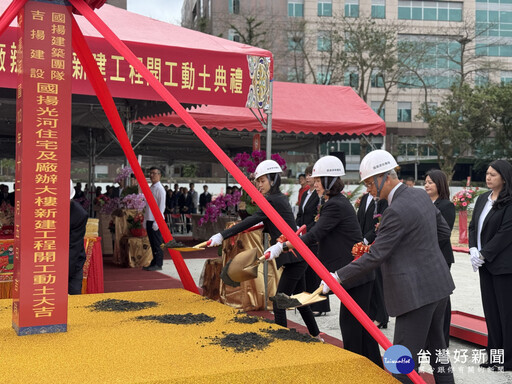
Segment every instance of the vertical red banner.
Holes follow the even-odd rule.
[[[69,240],[71,112],[71,7],[59,4],[36,1],[29,1],[18,15],[19,31],[18,38],[17,69],[18,75],[17,98],[15,213],[15,223],[13,299],[13,327],[19,335],[55,332],[65,332],[67,327]]]
[[[260,151],[261,145],[261,135],[258,133],[257,133],[253,135],[253,151]]]

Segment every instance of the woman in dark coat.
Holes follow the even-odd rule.
[[[309,232],[315,224],[315,219],[318,213],[320,203],[320,199],[314,187],[314,179],[311,177],[313,166],[309,165],[305,171],[306,185],[310,186],[310,189],[303,193],[298,206],[299,208],[296,219],[296,223],[298,227],[306,224],[306,232]],[[308,292],[313,292],[320,284],[321,280],[311,267],[308,266],[305,274],[306,290]],[[310,305],[311,308],[315,316],[320,316],[330,312],[330,307],[329,298]],[[317,256],[317,245],[312,243],[309,247],[312,252]]]
[[[451,231],[453,229],[455,218],[455,207],[453,203],[450,199],[450,195],[448,183],[446,175],[440,170],[432,170],[426,173],[424,188],[434,204],[438,209],[447,223]],[[454,261],[454,257],[451,242],[447,239],[438,243],[450,270],[451,265]],[[443,328],[445,337],[446,346],[449,347],[449,334],[451,318],[451,303],[449,297],[446,306]]]
[[[340,177],[345,174],[342,162],[334,156],[325,156],[315,163],[312,175],[315,179],[315,188],[319,196],[324,198],[325,202],[322,206],[315,226],[300,238],[307,245],[318,244],[318,260],[329,270],[336,270],[352,262],[354,258],[351,252],[353,245],[363,240],[359,224],[353,207],[346,197],[341,194],[344,184]],[[379,366],[383,367],[378,344],[343,304],[341,304],[339,321],[342,335],[344,348],[355,353],[365,356]],[[375,276],[373,272],[364,276],[354,283],[343,286],[359,306],[368,314],[370,305],[370,300]],[[279,253],[279,245],[275,245],[266,251],[271,253],[271,257],[277,257]],[[292,248],[290,241],[284,243],[284,248]]]
[[[490,191],[479,196],[475,204],[472,219],[469,225],[469,248],[471,261],[474,270],[479,272],[482,303],[488,331],[488,340],[487,349],[488,361],[479,366],[496,370],[512,371],[512,223],[512,165],[504,160],[496,160],[490,164],[486,173],[486,184]]]
[[[295,220],[287,197],[279,189],[281,181],[280,174],[282,170],[278,163],[273,160],[265,160],[258,165],[255,172],[256,187],[265,197],[270,204],[291,228],[296,228]],[[277,262],[277,267],[284,267],[278,284],[277,293],[283,293],[289,296],[298,293],[304,292],[305,288],[304,274],[308,265],[300,255],[296,256],[290,252],[286,252]],[[243,231],[261,222],[264,224],[264,231],[270,233],[270,244],[283,244],[276,242],[281,232],[262,210],[258,209],[253,215],[247,217],[237,224],[223,231],[212,236],[207,243],[209,247],[222,245],[222,241]],[[298,309],[310,334],[322,340],[313,312],[309,306],[305,306]],[[287,327],[286,310],[273,307],[275,324]]]

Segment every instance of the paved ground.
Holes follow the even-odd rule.
[[[456,382],[462,384],[512,384],[512,372],[494,372],[479,368],[477,363],[471,362],[471,355],[473,350],[481,349],[483,347],[457,339],[451,338],[449,349]],[[456,287],[451,299],[452,309],[476,315],[483,316],[479,287],[479,281],[478,274],[473,272],[470,264],[468,255],[463,253],[455,253],[455,262],[451,270]],[[339,302],[338,298],[330,297],[331,311],[328,315],[317,318],[320,329],[331,336],[341,339],[338,319],[339,307]],[[197,284],[204,264],[204,259],[186,259],[186,263]],[[175,278],[180,278],[171,260],[165,260],[163,272]],[[390,341],[393,337],[395,319],[391,318],[387,328],[382,331]],[[302,324],[302,320],[298,312],[288,311],[289,320]],[[462,354],[465,349],[468,358],[465,363],[461,361],[456,362],[453,354]],[[429,371],[429,367],[422,364],[421,370]]]

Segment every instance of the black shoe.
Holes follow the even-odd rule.
[[[143,267],[143,270],[150,271],[157,271],[162,270],[162,267],[161,266],[153,265],[154,266]]]
[[[314,311],[313,313],[314,317],[326,316],[327,314],[327,312],[318,311]]]
[[[376,326],[380,329],[387,329],[387,323],[380,323]]]

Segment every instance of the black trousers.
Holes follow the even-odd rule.
[[[380,267],[376,269],[376,277],[374,281],[372,293],[370,302],[369,315],[370,319],[375,320],[383,325],[387,325],[389,321],[389,317],[386,309],[385,304],[383,292],[383,286],[382,275]]]
[[[154,222],[152,221],[146,221],[146,229],[152,250],[153,258],[151,262],[150,266],[155,266],[162,267],[163,263],[163,252],[160,246],[163,242],[162,236],[159,230],[155,231],[153,230],[152,226]]]
[[[502,349],[504,354],[504,369],[509,371],[512,370],[512,274],[507,274],[493,275],[484,267],[479,268],[482,303],[488,331],[488,340],[487,351],[491,363],[498,362],[491,359],[497,352],[491,353],[491,350]]]
[[[443,322],[443,329],[445,340],[446,346],[448,349],[449,345],[449,339],[450,335],[449,334],[450,330],[451,318],[451,304],[450,297],[448,297],[448,298],[445,311],[445,316]],[[448,263],[449,270],[450,268],[451,270],[451,264],[453,263]]]
[[[76,260],[69,265],[68,288],[68,295],[77,295],[81,294],[82,289],[83,275],[83,266],[85,262],[85,258],[79,258],[79,260]]]
[[[406,346],[411,353],[414,363],[415,370],[418,371],[418,353],[427,351],[430,353],[429,358],[436,384],[443,383],[454,383],[451,363],[436,359],[436,350],[441,350],[446,349],[445,340],[443,330],[443,323],[446,305],[448,298],[445,298],[436,302],[429,304],[396,317],[394,339],[393,344]],[[393,376],[403,383],[413,383],[406,375],[394,375]]]
[[[305,291],[310,293],[316,290],[320,286],[321,280],[314,270],[308,265],[305,274],[305,279],[306,287]],[[330,308],[329,295],[326,300],[321,301],[311,304],[310,307],[312,311],[321,312],[330,312]],[[317,256],[317,245],[315,244],[309,246],[310,250]]]
[[[355,317],[351,313],[341,302],[339,320],[343,341],[343,348],[366,357],[380,367],[383,367],[382,359],[378,344]],[[370,281],[359,286],[347,289],[347,292],[367,315],[369,310],[374,281]]]
[[[289,296],[295,294],[300,293],[305,291],[305,272],[308,265],[306,261],[302,261],[283,265],[284,269],[280,278],[277,289],[277,293],[283,293]],[[317,336],[320,332],[310,306],[306,306],[300,307],[298,309],[311,336]],[[287,327],[286,309],[279,309],[275,305],[273,309],[274,315],[275,323],[284,327]]]

